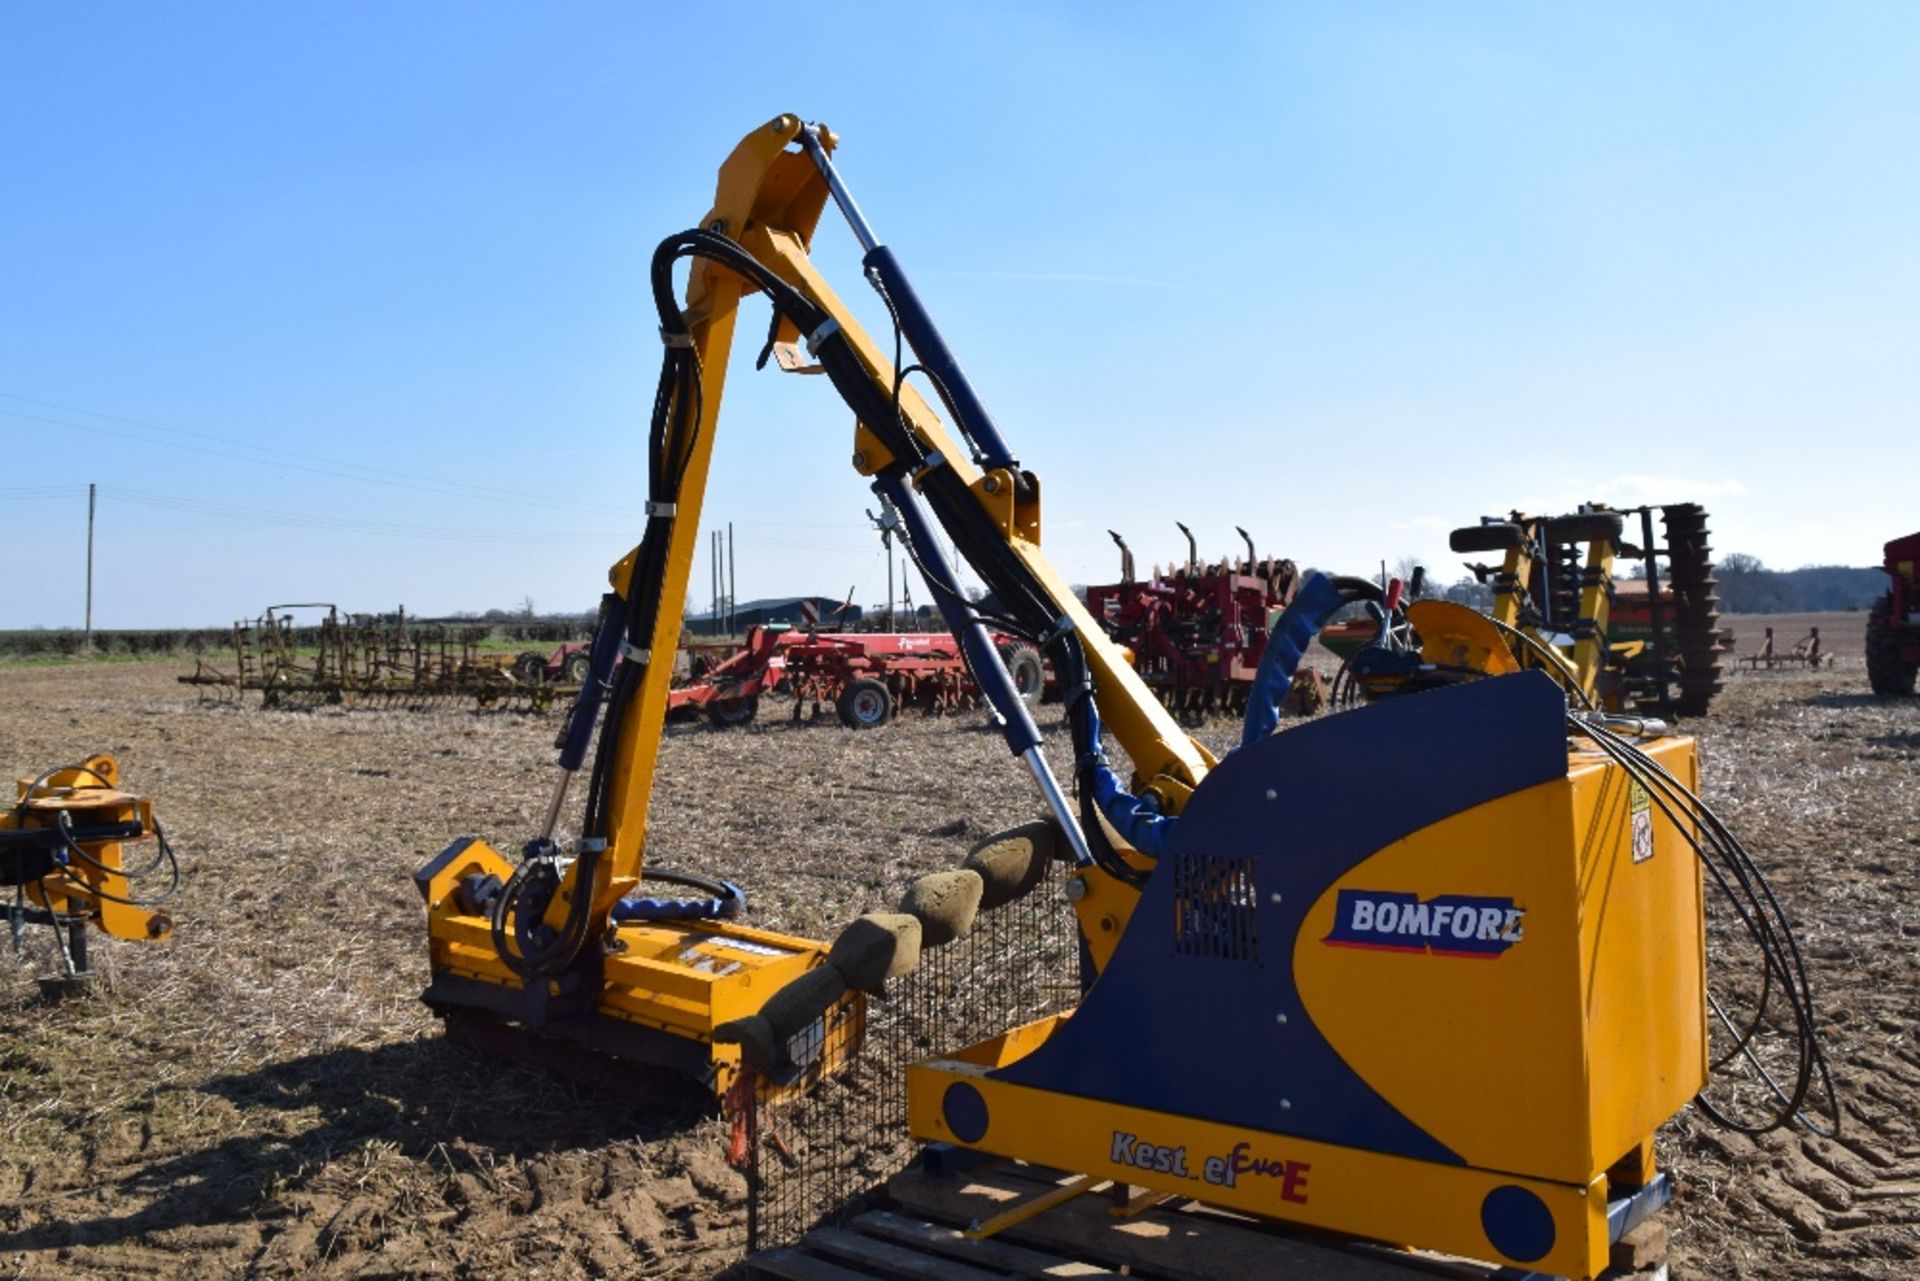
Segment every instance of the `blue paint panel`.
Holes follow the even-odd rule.
[[[1536,1194],[1521,1186],[1509,1184],[1494,1189],[1484,1198],[1481,1213],[1482,1227],[1489,1242],[1503,1255],[1523,1263],[1543,1258],[1552,1248],[1557,1237],[1552,1213]]]
[[[1566,775],[1565,697],[1545,674],[1528,672],[1400,697],[1304,725],[1234,752],[1204,780],[1173,827],[1170,854],[1252,860],[1256,895],[1262,960],[1253,962],[1179,955],[1170,858],[1156,869],[1107,969],[1075,1013],[1041,1048],[993,1075],[1018,1084],[1375,1151],[1458,1164],[1462,1159],[1391,1106],[1341,1059],[1308,1018],[1290,972],[1292,948],[1306,912],[1334,882],[1385,846],[1457,812]]]
[[[964,1082],[950,1084],[942,1095],[943,1118],[955,1137],[966,1143],[978,1142],[986,1133],[989,1123],[989,1114],[984,1098],[975,1086]]]

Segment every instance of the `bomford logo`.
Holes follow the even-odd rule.
[[[1334,928],[1322,941],[1329,946],[1405,952],[1429,952],[1440,956],[1496,958],[1522,939],[1523,910],[1509,897],[1445,895],[1423,900],[1415,893],[1344,889],[1339,892]]]

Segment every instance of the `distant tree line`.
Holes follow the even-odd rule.
[[[1732,552],[1717,561],[1715,571],[1723,613],[1790,613],[1856,611],[1866,609],[1887,590],[1887,578],[1880,569],[1839,566],[1811,566],[1785,571],[1768,569],[1756,556]],[[1492,608],[1492,589],[1465,575],[1438,593],[1447,599],[1482,609]],[[1635,580],[1644,578],[1644,567],[1636,562],[1627,573]]]
[[[1731,553],[1719,559],[1716,569],[1723,611],[1734,613],[1786,613],[1866,610],[1887,589],[1888,579],[1880,569],[1839,566],[1811,566],[1785,571],[1767,569],[1757,557],[1741,553]]]

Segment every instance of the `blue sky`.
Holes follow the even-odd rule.
[[[1452,579],[1445,529],[1509,507],[1703,500],[1714,514],[1715,544],[1780,565],[1877,562],[1880,543],[1918,524],[1908,477],[1920,394],[1920,11],[1906,5],[963,4],[692,7],[642,4],[75,5],[13,2],[0,7],[0,540],[15,573],[0,601],[0,627],[78,624],[83,606],[85,484],[101,485],[96,626],[217,625],[285,599],[432,613],[497,606],[588,608],[640,528],[644,430],[660,356],[644,276],[652,246],[708,208],[716,166],[744,132],[783,110],[828,123],[842,135],[842,172],[910,272],[1019,453],[1046,480],[1048,552],[1074,582],[1112,578],[1111,526],[1147,561],[1182,555],[1176,519],[1224,555],[1244,524],[1266,549],[1347,571],[1413,554]],[[882,598],[885,568],[862,513],[874,500],[848,467],[849,415],[820,381],[751,373],[737,357],[707,502],[708,521],[735,521],[741,597],[804,591]],[[871,321],[851,239],[834,224],[816,256]]]

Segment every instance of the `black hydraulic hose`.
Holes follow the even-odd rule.
[[[177,857],[156,818],[152,824],[156,840],[156,851],[151,860],[140,868],[113,868],[94,859],[74,838],[70,813],[61,810],[56,815],[52,830],[57,834],[66,853],[86,866],[104,874],[121,876],[131,885],[153,874],[164,864],[169,868],[170,881],[166,889],[154,897],[141,899],[119,897],[91,883],[89,892],[105,900],[128,906],[145,907],[165,902],[177,892],[181,883],[181,873]],[[16,825],[23,830],[29,830],[24,822],[28,803],[56,776],[63,773],[83,774],[92,778],[103,788],[111,790],[115,785],[99,772],[79,763],[52,768],[36,777],[24,790],[14,808]]]
[[[545,979],[563,971],[577,960],[590,932],[592,885],[606,844],[611,773],[626,714],[644,679],[645,664],[635,656],[654,631],[681,476],[697,435],[702,395],[692,346],[670,339],[650,417],[648,439],[648,522],[628,578],[622,635],[626,660],[613,669],[589,774],[578,859],[574,867],[576,892],[560,930],[548,945],[535,942],[538,920],[559,884],[560,872],[550,850],[522,862],[494,901],[490,921],[494,949],[506,965],[525,980]],[[584,697],[581,718],[569,738],[580,748],[597,712]],[[667,245],[655,256],[656,296],[662,271],[670,281],[671,257],[662,262]],[[687,330],[676,309],[670,318],[682,336]],[[598,652],[610,639],[602,635],[595,647]],[[668,317],[663,313],[663,337],[668,334]]]
[[[1571,680],[1560,663],[1559,656],[1546,645],[1524,631],[1487,616],[1496,629],[1506,636],[1517,641],[1534,654],[1543,670],[1569,693],[1577,696],[1587,710],[1597,710],[1590,695],[1575,681]]]
[[[1764,1134],[1796,1120],[1818,1134],[1838,1133],[1842,1115],[1828,1062],[1819,1041],[1810,985],[1798,943],[1784,913],[1757,864],[1716,813],[1659,762],[1622,737],[1586,717],[1569,714],[1569,727],[1589,738],[1647,790],[1649,797],[1691,846],[1763,956],[1762,982],[1751,1023],[1740,1029],[1712,993],[1707,994],[1713,1013],[1736,1042],[1712,1064],[1716,1071],[1737,1056],[1745,1059],[1781,1106],[1772,1117],[1759,1124],[1738,1120],[1703,1096],[1697,1100],[1703,1112],[1720,1125],[1749,1134]],[[1763,1025],[1776,981],[1783,992],[1792,1014],[1796,1044],[1796,1066],[1791,1090],[1784,1088],[1753,1051],[1752,1042]],[[1826,1100],[1831,1132],[1814,1123],[1803,1111],[1816,1083]]]
[[[901,535],[930,584],[937,586],[936,601],[943,617],[961,647],[976,682],[987,701],[1002,720],[1002,731],[1011,752],[1019,757],[1040,744],[1042,738],[983,625],[965,604],[951,569],[934,540],[925,512],[897,466],[888,469],[877,476],[874,488],[902,515]]]
[[[1792,964],[1792,974],[1779,967],[1779,978],[1804,1012],[1806,1024],[1811,1027],[1813,1015],[1808,978],[1802,954],[1771,887],[1746,850],[1715,813],[1658,762],[1617,738],[1611,746],[1619,759],[1628,752],[1642,768],[1642,779],[1670,797],[1677,794],[1709,833],[1709,842],[1722,852],[1732,872],[1754,908],[1751,919],[1737,899],[1733,900],[1745,924],[1765,935],[1770,974],[1779,966],[1781,951]]]
[[[649,867],[641,872],[642,881],[655,881],[703,891],[713,897],[723,897],[736,891],[737,887],[721,878],[674,870]]]
[[[55,826],[68,853],[89,867],[104,874],[121,876],[130,883],[156,869],[164,860],[170,867],[170,882],[167,888],[156,896],[142,899],[117,896],[89,881],[87,893],[102,899],[127,906],[144,907],[156,905],[169,900],[180,887],[181,875],[177,859],[159,824],[155,821],[154,830],[159,849],[154,860],[144,872],[137,874],[105,865],[91,857],[72,837],[70,816],[62,810],[56,818]]]
[[[1715,881],[1764,955],[1760,995],[1754,998],[1752,1018],[1743,1029],[1737,1027],[1716,996],[1708,992],[1708,1002],[1713,1013],[1735,1041],[1710,1064],[1715,1073],[1738,1057],[1745,1060],[1782,1106],[1778,1114],[1761,1125],[1740,1121],[1704,1097],[1697,1101],[1704,1112],[1719,1125],[1750,1134],[1764,1134],[1796,1118],[1817,1134],[1830,1134],[1805,1116],[1803,1109],[1817,1072],[1832,1109],[1835,1130],[1840,1121],[1828,1066],[1818,1046],[1810,1000],[1786,973],[1779,957],[1780,939],[1766,915],[1748,912],[1711,855],[1698,841],[1688,840],[1713,873]],[[1793,1011],[1798,1046],[1794,1088],[1789,1094],[1751,1048],[1755,1036],[1766,1027],[1766,1010],[1777,975]],[[1663,812],[1678,822],[1663,800],[1655,797]]]
[[[693,229],[664,240],[654,255],[651,278],[663,336],[672,348],[690,333],[673,295],[672,265],[681,257],[704,257],[731,270],[768,295],[776,311],[784,313],[809,340],[808,346],[847,405],[913,479],[933,515],[1007,613],[1032,637],[1053,637],[1045,646],[1059,674],[1086,672],[1079,636],[1060,625],[1047,592],[1007,544],[998,528],[945,460],[931,458],[902,420],[897,402],[898,390],[878,387],[863,362],[825,311],[767,269],[738,244],[716,233]],[[1082,762],[1100,750],[1091,698],[1076,700],[1068,712],[1077,756]],[[1084,832],[1096,859],[1118,875],[1138,884],[1142,875],[1122,862],[1096,821]]]

